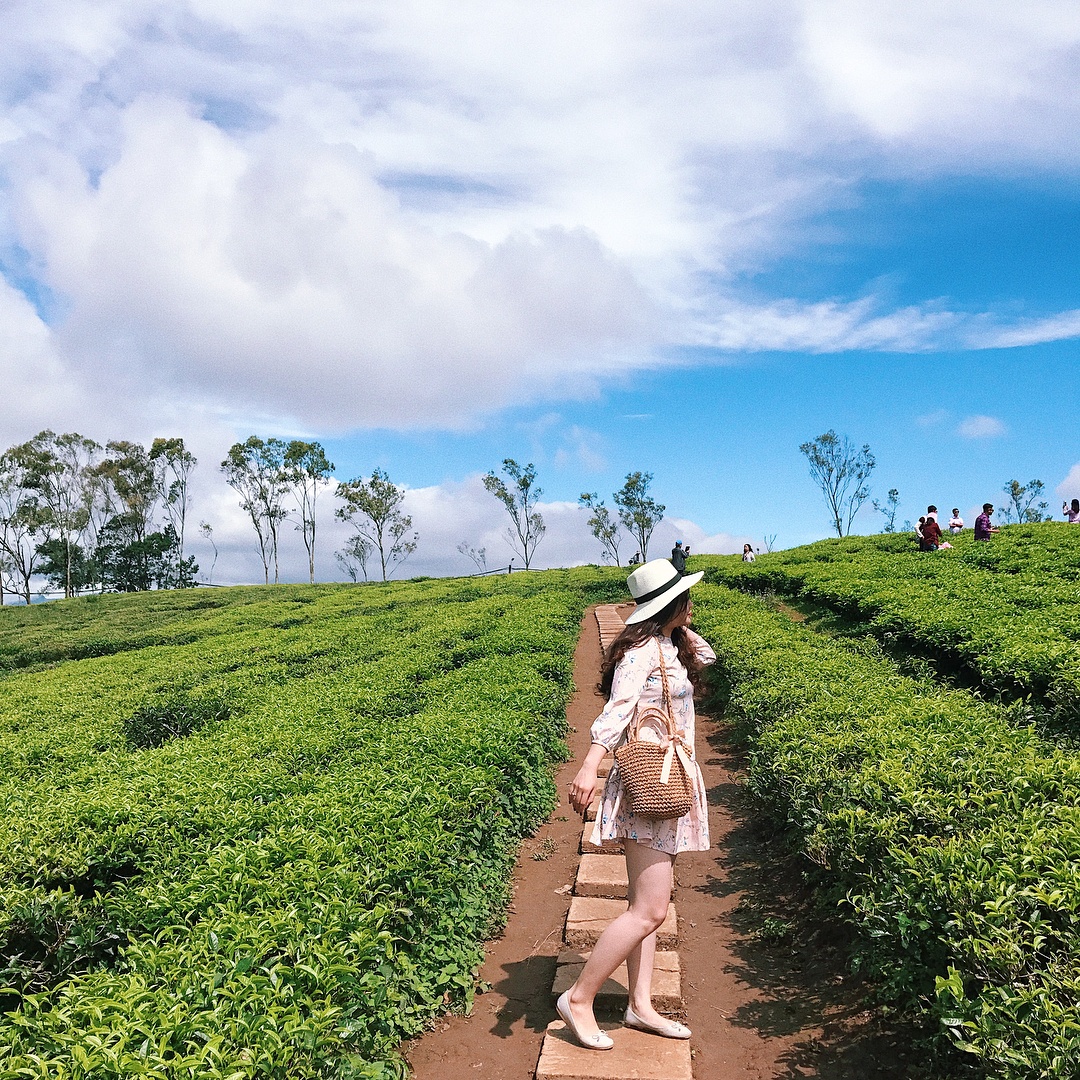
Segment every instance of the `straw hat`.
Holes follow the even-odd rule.
[[[635,569],[627,578],[628,587],[636,603],[635,610],[624,620],[628,625],[650,618],[658,613],[679,595],[702,579],[703,571],[687,575],[677,570],[668,559],[661,558],[649,561]]]

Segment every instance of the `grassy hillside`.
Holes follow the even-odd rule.
[[[562,753],[564,710],[580,616],[586,604],[622,594],[619,573],[579,570],[470,581],[431,581],[393,585],[258,588],[95,598],[0,612],[0,907],[0,1077],[390,1077],[402,1073],[393,1049],[442,1008],[469,1000],[482,940],[502,916],[507,878],[517,840],[547,814],[554,799],[549,769]]]
[[[750,565],[731,557],[708,560],[708,580],[751,591],[772,591],[786,598],[824,606],[903,653],[922,655],[945,673],[954,673],[1008,698],[1028,698],[1051,718],[1070,726],[1080,720],[1080,528],[1058,523],[1006,527],[989,542],[976,543],[969,533],[954,539],[952,551],[919,552],[909,535],[877,536],[828,540],[788,551],[762,555]]]
[[[1075,713],[1057,694],[1076,674],[1076,627],[1067,618],[1075,591],[1080,532],[1065,525],[1007,529],[988,545],[960,544],[953,553],[914,553],[905,537],[874,537],[825,542],[765,557],[749,566],[731,558],[708,559],[710,581],[695,590],[696,622],[718,651],[713,683],[749,754],[749,783],[810,860],[827,899],[838,902],[862,936],[857,962],[875,975],[886,998],[923,1016],[942,1041],[962,1050],[976,1074],[1019,1080],[1074,1078],[1080,1055],[1080,762],[1071,740],[1048,739],[1031,720],[1052,709],[1062,724]],[[955,664],[963,662],[978,676],[969,688],[955,685]],[[936,662],[913,664],[907,650]],[[800,609],[776,602],[775,592]]]

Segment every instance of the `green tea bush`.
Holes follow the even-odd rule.
[[[988,542],[975,542],[969,534],[952,538],[954,550],[919,553],[910,535],[885,535],[828,540],[787,551],[765,554],[749,565],[733,557],[708,558],[708,580],[753,592],[771,592],[825,606],[866,629],[900,655],[914,653],[931,659],[941,671],[968,675],[988,690],[1011,700],[1028,699],[1035,708],[1072,727],[1080,720],[1080,621],[1075,617],[1080,603],[1080,528],[1058,523],[1006,526]]]
[[[144,702],[122,722],[122,729],[126,742],[131,749],[148,749],[159,746],[171,739],[186,737],[212,723],[220,723],[228,720],[231,711],[228,698],[224,695],[204,692],[174,691]]]
[[[0,699],[0,1078],[384,1078],[404,1075],[397,1047],[442,1011],[470,1004],[484,938],[501,924],[516,845],[549,813],[555,797],[551,766],[564,755],[565,708],[580,617],[586,603],[622,596],[619,573],[584,568],[471,581],[221,590],[216,593],[121,596],[0,612],[0,635],[9,661]],[[87,642],[109,643],[89,658]]]
[[[969,693],[902,676],[888,658],[798,625],[759,601],[725,588],[704,584],[695,589],[695,621],[718,653],[714,682],[748,749],[750,787],[790,826],[807,856],[820,866],[861,933],[859,963],[876,977],[885,995],[925,1015],[992,1075],[1010,1080],[1076,1077],[1080,1050],[1080,759],[1017,722],[1016,708],[987,704]]]

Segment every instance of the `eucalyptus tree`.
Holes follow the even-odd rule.
[[[620,565],[619,554],[619,546],[621,539],[620,522],[599,498],[597,493],[582,493],[579,497],[579,504],[591,513],[588,522],[591,533],[601,544],[602,559],[609,560],[616,566]]]
[[[899,489],[893,488],[888,491],[886,500],[884,504],[875,499],[872,504],[875,511],[883,515],[885,522],[883,529],[883,533],[893,533],[897,530],[895,525],[899,502]]]
[[[456,550],[471,560],[477,568],[478,572],[482,574],[487,573],[487,564],[486,547],[475,548],[466,540],[462,540],[457,546]]]
[[[366,571],[366,552],[378,552],[383,581],[417,549],[418,535],[412,528],[412,518],[402,512],[405,489],[394,484],[383,470],[375,467],[369,479],[358,478],[339,484],[336,493],[343,503],[335,512],[338,518],[353,525],[356,535],[347,548],[350,555],[359,561]]]
[[[546,532],[546,525],[536,506],[543,489],[535,486],[536,472],[533,462],[521,467],[514,459],[503,460],[502,469],[510,483],[491,471],[482,479],[486,490],[499,500],[508,512],[512,525],[504,534],[512,550],[523,559],[525,570],[529,569],[537,546]]]
[[[373,545],[358,533],[354,533],[340,550],[335,553],[335,559],[352,582],[357,582],[362,574],[364,581],[368,581],[367,564],[373,550]]]
[[[278,532],[281,521],[288,515],[282,502],[290,487],[284,466],[285,443],[275,437],[264,440],[252,434],[245,442],[233,444],[220,466],[227,482],[240,495],[240,505],[248,514],[256,534],[259,552],[264,568],[264,582],[269,584],[269,564],[273,561],[275,585],[279,579],[278,554]]]
[[[63,586],[65,597],[70,597],[91,581],[93,573],[82,543],[93,518],[100,491],[94,467],[102,448],[99,444],[76,433],[57,434],[46,428],[24,445],[27,485],[38,494],[45,513],[51,538],[39,547],[53,565],[53,579]]]
[[[1013,479],[1002,488],[1008,499],[1004,508],[1005,524],[1011,523],[1014,519],[1017,523],[1035,523],[1045,520],[1051,520],[1051,516],[1044,513],[1048,507],[1048,502],[1041,498],[1046,486],[1042,480],[1034,479],[1025,484]]]
[[[811,475],[825,498],[833,526],[840,538],[848,534],[855,515],[869,496],[870,488],[866,482],[877,464],[868,444],[857,449],[847,436],[840,437],[831,429],[825,433],[800,445],[799,450],[807,458]]]
[[[177,537],[177,563],[183,564],[187,513],[190,499],[189,490],[189,478],[197,463],[195,456],[187,450],[182,437],[168,438],[155,438],[150,448],[149,457],[154,473],[157,496]]]
[[[0,454],[0,566],[0,604],[3,600],[4,582],[3,573],[7,573],[10,590],[22,596],[26,604],[31,604],[31,580],[44,559],[38,547],[49,540],[49,513],[38,493],[28,480],[29,457],[28,444],[21,444]]]
[[[621,524],[636,538],[641,561],[648,561],[647,548],[653,531],[662,519],[666,506],[657,502],[647,493],[654,477],[651,473],[637,471],[627,474],[623,487],[612,497],[619,510]]]
[[[316,503],[320,488],[328,484],[335,467],[328,459],[321,443],[293,440],[288,443],[284,456],[284,464],[287,477],[295,496],[300,514],[300,525],[296,527],[301,531],[309,562],[309,581],[314,584],[315,576]]]

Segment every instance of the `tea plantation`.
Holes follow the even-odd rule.
[[[624,588],[619,572],[576,569],[472,581],[425,581],[384,586],[276,587],[98,597],[0,613],[0,1076],[43,1079],[129,1077],[385,1078],[405,1075],[396,1047],[438,1012],[470,1001],[482,942],[500,924],[516,843],[550,812],[555,797],[550,768],[564,753],[565,707],[580,616],[587,604],[621,598]]]
[[[1054,719],[1080,724],[1080,529],[1053,523],[1007,526],[989,542],[974,542],[970,532],[951,538],[954,550],[919,553],[910,534],[832,539],[788,551],[762,555],[752,564],[730,559],[712,560],[708,580],[751,591],[771,591],[790,599],[824,605],[904,653],[924,656],[946,672],[958,672],[989,690],[1014,698],[1029,698]]]
[[[762,600],[714,583],[695,589],[695,622],[719,653],[714,676],[719,697],[749,755],[749,783],[820,870],[816,876],[860,931],[858,963],[874,975],[885,998],[924,1016],[939,1037],[964,1051],[976,1073],[1018,1080],[1080,1076],[1080,760],[1073,741],[1031,720],[1049,713],[1066,725],[1080,713],[1067,688],[1077,680],[1076,568],[1080,561],[1080,528],[1051,525],[1006,529],[989,544],[961,544],[951,553],[917,553],[898,537],[850,538],[764,556],[750,566],[732,558],[703,559],[710,580],[768,595]],[[982,678],[966,689],[928,664],[917,678],[899,656],[897,637],[950,672],[949,661],[963,662]],[[769,593],[844,616],[802,622]]]

